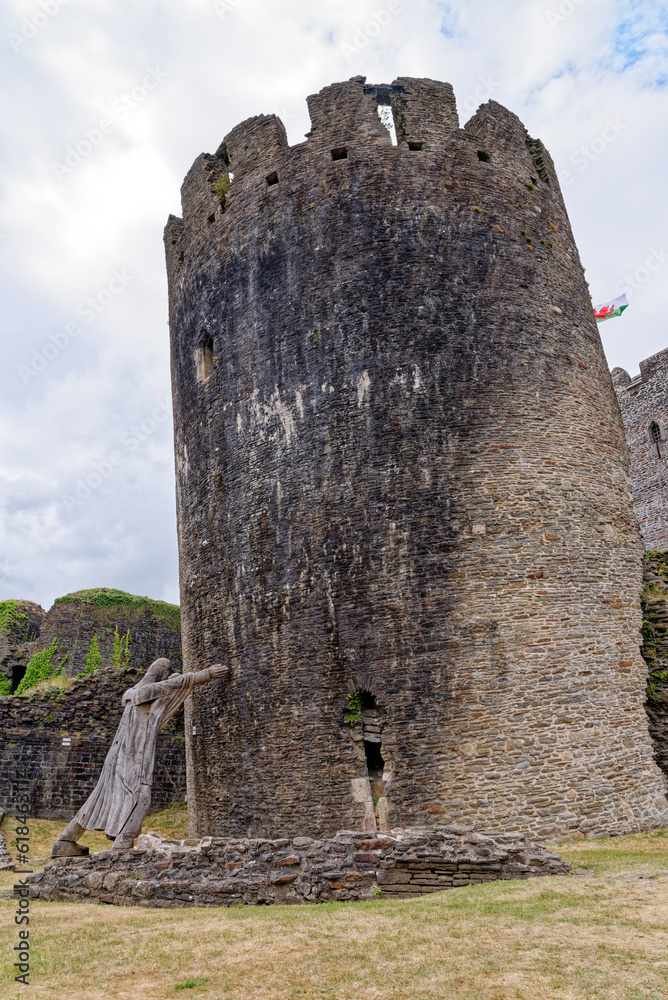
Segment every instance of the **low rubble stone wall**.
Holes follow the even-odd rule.
[[[329,841],[302,837],[278,840],[206,838],[199,840],[169,841],[149,834],[139,838],[135,849],[123,853],[104,851],[85,858],[54,859],[44,871],[33,877],[30,895],[40,899],[157,907],[224,906],[366,900],[379,896],[402,898],[500,879],[514,879],[567,874],[570,867],[556,855],[519,834],[488,833],[444,828],[431,831],[398,830],[386,835],[341,831]]]

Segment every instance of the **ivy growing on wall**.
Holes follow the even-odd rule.
[[[124,638],[119,635],[118,626],[115,626],[114,643],[112,657],[112,667],[126,669],[130,664],[130,653],[129,649],[130,643],[130,631],[128,630]]]
[[[34,687],[39,683],[52,677],[62,667],[62,663],[54,665],[53,660],[57,650],[57,641],[54,640],[49,647],[35,654],[28,663],[25,674],[14,694],[20,695]]]
[[[99,649],[97,634],[95,634],[92,640],[87,654],[84,672],[84,676],[91,674],[101,667],[101,655]]]
[[[19,602],[16,600],[5,600],[0,603],[0,635],[6,635],[9,630],[18,627],[22,627],[22,633],[27,635],[28,621],[28,615],[24,612],[19,610]]]

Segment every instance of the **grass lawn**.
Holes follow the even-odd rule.
[[[556,850],[586,876],[497,883],[452,890],[413,900],[308,906],[217,909],[158,910],[79,904],[31,903],[31,984],[29,989],[13,982],[11,950],[16,941],[12,900],[0,899],[0,997],[9,1000],[27,997],[72,1000],[165,1000],[179,997],[190,1000],[546,1000],[668,1000],[668,834],[658,833],[557,845]],[[172,836],[185,836],[183,811],[174,809],[149,817],[144,827]],[[45,856],[62,823],[32,820],[34,857]],[[93,850],[106,845],[105,839],[87,835]],[[11,820],[2,827],[11,842]],[[5,888],[14,880],[3,873]]]

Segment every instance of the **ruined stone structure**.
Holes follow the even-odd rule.
[[[611,374],[620,407],[629,451],[632,497],[646,549],[668,550],[668,348],[641,362],[639,375],[632,379],[623,368],[615,368]]]
[[[163,656],[174,661],[176,669],[181,669],[180,619],[178,607],[164,602],[138,597],[114,589],[98,588],[94,590],[76,592],[57,599],[46,615],[37,649],[47,648],[54,640],[58,642],[57,659],[65,656],[64,671],[70,678],[84,672],[87,656],[93,637],[97,636],[102,665],[111,664],[116,630],[122,640],[129,631],[128,650],[131,664],[141,670],[146,670],[154,660]]]
[[[260,115],[234,127],[215,154],[198,156],[182,187],[183,219],[170,217],[165,234],[168,264],[185,670],[220,660],[232,664],[232,679],[216,691],[195,692],[186,722],[192,833],[219,835],[326,836],[339,829],[461,822],[546,836],[631,831],[668,821],[665,779],[654,761],[644,707],[647,670],[639,651],[642,546],[629,495],[623,427],[552,159],[512,113],[490,101],[461,130],[450,85],[406,78],[375,88],[359,77],[308,98],[312,127],[306,141],[290,148],[278,118]],[[398,143],[379,120],[378,106],[391,109]]]
[[[10,600],[0,602],[0,676],[5,678],[10,690],[15,690],[24,674],[26,667],[35,647],[35,642],[39,638],[45,616],[44,610],[34,602],[22,600]]]
[[[159,655],[170,657],[176,670],[181,666],[179,607],[104,587],[58,597],[46,615],[41,607],[27,601],[4,601],[6,626],[0,629],[0,669],[15,692],[33,655],[56,646],[50,662],[57,671],[61,665],[66,677],[75,678],[86,670],[86,657],[96,636],[102,669],[76,681],[61,692],[60,688],[0,698],[0,807],[12,810],[12,784],[19,778],[29,778],[31,816],[58,819],[69,818],[83,803],[96,784],[122,714],[121,696]],[[152,810],[183,800],[185,793],[185,749],[182,709],[159,738],[154,775]],[[124,641],[129,632],[128,669],[112,669],[115,633]]]
[[[67,819],[80,808],[96,784],[122,715],[121,694],[138,681],[143,672],[133,668],[122,670],[103,668],[88,676],[74,681],[62,694],[0,697],[0,809],[13,813],[15,783],[20,779],[29,781],[30,815],[38,818]],[[158,738],[152,793],[152,810],[161,809],[175,802],[182,802],[185,794],[185,757],[182,709],[174,716]]]
[[[127,649],[128,664],[145,670],[157,658],[164,656],[172,660],[177,670],[181,667],[180,613],[178,606],[108,588],[97,588],[73,593],[56,599],[48,612],[30,601],[0,601],[0,676],[5,675],[13,693],[23,677],[28,663],[34,655],[56,644],[52,660],[55,666],[60,663],[66,676],[75,677],[84,672],[91,644],[96,637],[102,666],[111,665],[116,633],[124,645],[123,658]],[[3,617],[7,620],[3,629]]]
[[[169,841],[146,834],[137,839],[137,848],[126,852],[99,852],[88,858],[57,859],[31,879],[30,895],[39,899],[156,907],[222,906],[314,903],[371,899],[379,894],[391,898],[405,898],[501,879],[521,879],[567,874],[570,866],[555,855],[518,834],[499,835],[447,828],[433,831],[393,831],[391,836],[340,832],[332,840],[320,841],[307,837],[274,840],[205,838],[201,840]]]

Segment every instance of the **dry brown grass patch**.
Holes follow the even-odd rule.
[[[563,846],[561,852],[573,862],[597,871],[592,876],[504,882],[454,890],[412,900],[312,906],[164,910],[34,902],[31,932],[34,949],[30,995],[37,1000],[59,997],[81,1000],[167,1000],[180,997],[195,1000],[546,1000],[663,1000],[668,997],[668,837],[649,834]],[[5,900],[0,952],[3,961],[0,997],[24,997],[13,982],[9,956],[14,936],[10,923],[13,904]]]

